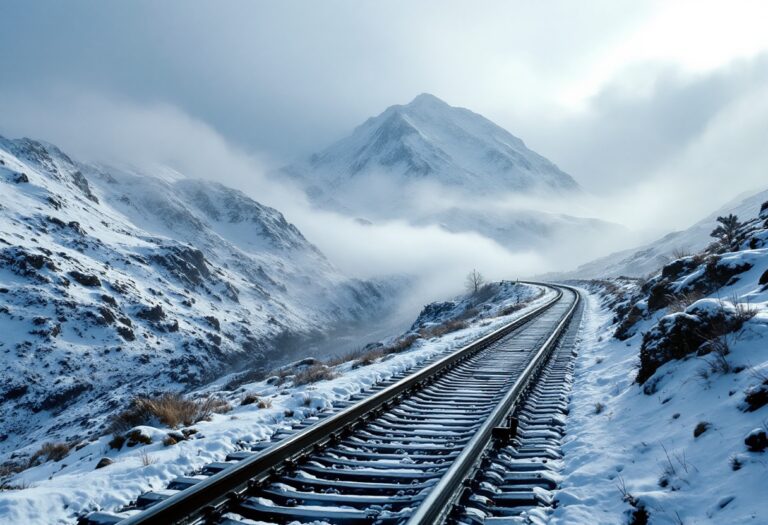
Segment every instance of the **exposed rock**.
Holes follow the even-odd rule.
[[[86,274],[79,271],[74,270],[69,272],[69,274],[75,281],[84,286],[91,287],[97,287],[101,286],[101,282],[99,278],[95,275],[91,274]]]
[[[164,319],[166,315],[161,305],[158,304],[152,307],[146,307],[138,311],[136,315],[141,318],[153,322],[158,322]]]
[[[686,311],[665,316],[649,331],[644,335],[640,353],[640,367],[636,381],[641,384],[648,380],[660,366],[672,360],[679,359],[694,353],[708,340],[740,328],[740,322],[732,309],[725,308],[721,303],[712,299],[703,299],[688,307]]]
[[[169,246],[164,248],[166,253],[152,256],[152,259],[160,264],[182,281],[194,286],[202,284],[203,280],[210,277],[211,273],[204,256],[201,251],[190,247],[178,246]]]
[[[216,317],[212,316],[205,316],[204,318],[207,323],[217,331],[220,331],[221,327],[220,322]]]
[[[104,457],[102,458],[101,458],[97,464],[96,463],[95,469],[100,469],[110,465],[114,463],[110,458]]]
[[[124,326],[119,326],[115,329],[121,337],[125,340],[130,342],[136,340],[135,335],[132,329]]]
[[[756,411],[764,406],[768,405],[768,378],[760,384],[749,388],[745,393],[744,405],[742,407],[743,410],[749,412]]]
[[[60,389],[49,394],[37,407],[41,410],[49,410],[63,408],[74,401],[81,395],[90,388],[89,385],[82,383],[75,383],[71,385]]]
[[[757,428],[747,434],[744,440],[744,442],[748,449],[753,452],[763,452],[768,446],[768,436],[765,429]]]
[[[74,183],[83,193],[88,199],[96,203],[100,203],[98,199],[92,192],[87,180],[79,170],[71,174],[72,179]]]

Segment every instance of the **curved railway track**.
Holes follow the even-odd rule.
[[[166,490],[142,495],[128,517],[96,513],[81,521],[91,525],[119,524],[130,525],[198,523],[213,524],[263,523],[400,524],[440,523],[447,520],[479,524],[487,518],[520,515],[519,508],[538,504],[535,494],[554,483],[540,468],[549,459],[558,459],[552,450],[556,436],[557,417],[537,416],[534,410],[564,411],[563,394],[555,392],[568,370],[568,351],[561,341],[576,330],[572,318],[580,312],[580,296],[574,289],[558,286],[554,297],[542,306],[495,332],[408,375],[378,386],[363,398],[317,419],[261,448],[229,455],[227,462],[211,464],[197,475],[175,480]],[[526,451],[521,439],[533,440]],[[523,460],[538,458],[533,467]]]

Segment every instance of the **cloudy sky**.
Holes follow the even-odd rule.
[[[27,135],[46,139],[84,157],[114,156],[177,163],[204,176],[246,185],[252,176],[251,193],[274,205],[269,189],[253,172],[266,170],[322,148],[389,105],[407,102],[420,92],[430,92],[454,105],[467,107],[499,123],[575,177],[589,191],[604,199],[592,214],[653,234],[688,225],[739,193],[768,187],[768,3],[761,1],[656,1],[614,0],[568,1],[348,1],[298,2],[216,1],[72,1],[7,2],[0,3],[0,133],[10,136]]]

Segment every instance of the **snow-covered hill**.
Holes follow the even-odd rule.
[[[736,198],[686,230],[669,233],[660,239],[639,248],[628,249],[605,256],[585,264],[570,272],[547,276],[551,278],[566,279],[582,279],[625,276],[638,277],[653,274],[677,255],[686,252],[696,252],[702,250],[713,241],[710,234],[717,224],[716,220],[718,216],[724,216],[732,213],[741,218],[754,217],[758,212],[762,203],[768,200],[768,189],[755,194]]]
[[[0,141],[0,425],[0,454],[48,435],[70,440],[99,431],[104,415],[140,392],[179,390],[235,368],[267,366],[271,359],[286,359],[285,350],[304,337],[347,323],[363,320],[382,312],[392,291],[383,284],[347,279],[276,210],[255,202],[242,193],[216,183],[190,179],[166,170],[151,176],[128,170],[78,164],[52,145],[26,139]]]
[[[552,524],[631,523],[676,524],[687,523],[768,523],[768,509],[765,504],[768,441],[768,200],[760,208],[758,217],[742,214],[743,223],[732,242],[723,242],[696,254],[671,261],[652,278],[633,287],[628,280],[612,280],[588,284],[608,298],[600,304],[595,296],[590,297],[584,341],[578,363],[568,424],[564,478]]]
[[[405,220],[420,225],[438,225],[452,232],[475,232],[490,238],[508,248],[537,248],[554,246],[558,238],[570,238],[575,230],[597,231],[603,235],[616,232],[619,227],[602,221],[542,212],[534,207],[510,207],[503,204],[506,197],[561,197],[582,194],[575,180],[547,159],[526,147],[522,140],[485,118],[465,108],[453,107],[430,94],[421,94],[408,104],[391,106],[379,115],[368,119],[348,136],[309,158],[280,170],[276,175],[289,178],[297,182],[316,206],[368,221]]]

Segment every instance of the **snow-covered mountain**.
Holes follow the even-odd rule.
[[[366,319],[382,312],[392,291],[385,284],[347,279],[278,211],[255,202],[243,193],[212,182],[189,179],[167,170],[151,176],[128,170],[86,165],[75,162],[54,146],[28,139],[0,140],[0,334],[0,453],[57,430],[59,439],[97,431],[106,411],[125,404],[126,400],[142,391],[183,389],[236,367],[269,366],[268,360],[281,358],[290,343],[337,326]]]
[[[489,120],[465,108],[453,107],[430,94],[421,94],[408,104],[391,106],[379,115],[368,119],[347,137],[302,161],[284,168],[276,174],[298,182],[315,206],[370,221],[406,220],[419,225],[439,225],[451,232],[475,232],[490,238],[509,248],[551,246],[558,237],[571,238],[574,230],[598,231],[603,234],[617,231],[617,226],[602,221],[542,212],[534,207],[504,207],[501,203],[505,197],[564,197],[583,193],[574,179],[547,159],[526,147],[523,141]]]
[[[568,279],[583,279],[624,276],[635,277],[647,276],[656,272],[663,266],[680,254],[697,252],[703,250],[714,240],[710,234],[717,224],[716,217],[734,214],[741,218],[754,217],[759,211],[762,203],[768,200],[768,189],[748,196],[741,195],[685,230],[670,233],[655,241],[640,247],[616,252],[587,263],[570,272],[548,275],[547,278]]]
[[[471,194],[490,195],[513,192],[555,191],[559,192],[579,190],[576,182],[550,161],[527,148],[521,140],[482,116],[463,108],[453,107],[430,94],[421,94],[408,104],[391,106],[378,116],[369,119],[354,130],[352,134],[302,162],[285,168],[284,172],[300,179],[316,202],[327,204],[335,203],[343,207],[350,206],[346,194],[348,189],[357,189],[360,182],[383,175],[394,185],[408,185],[417,181],[429,181]]]

